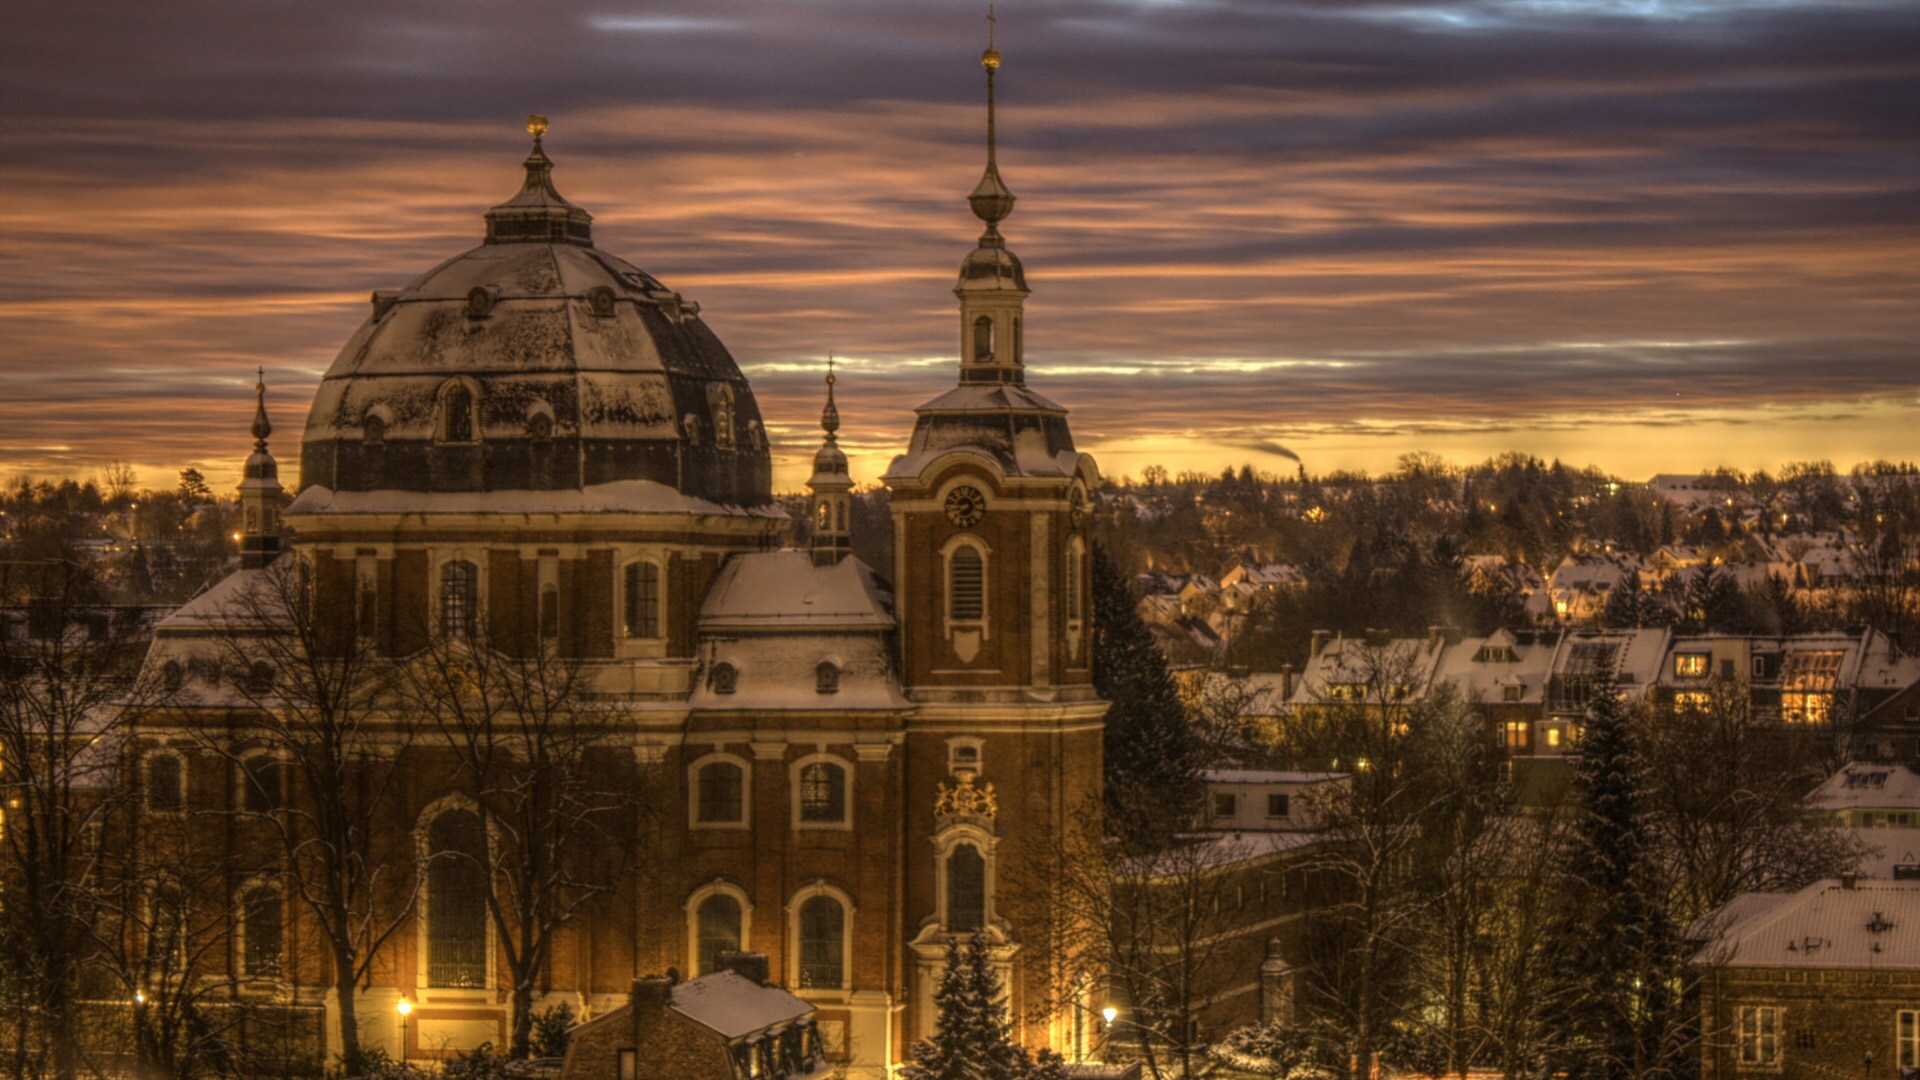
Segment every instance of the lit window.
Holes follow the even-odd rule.
[[[651,639],[660,637],[660,571],[658,566],[650,562],[641,561],[629,564],[625,569],[624,612],[624,634],[629,639]]]
[[[1507,721],[1505,725],[1505,744],[1508,750],[1525,750],[1530,747],[1531,723],[1527,721]]]
[[[845,910],[836,898],[825,895],[815,895],[803,902],[799,910],[799,942],[798,988],[834,990],[844,988]]]
[[[1557,727],[1552,727],[1547,729],[1546,734],[1546,741],[1548,746],[1552,748],[1557,748],[1561,745],[1562,735],[1561,730]]]
[[[696,912],[697,934],[697,967],[695,976],[709,974],[718,969],[718,957],[725,952],[738,951],[742,946],[742,909],[737,899],[725,893],[715,893],[701,902]]]
[[[1674,656],[1674,673],[1676,677],[1687,678],[1702,678],[1707,676],[1709,669],[1709,655],[1701,653],[1681,653]]]
[[[961,843],[949,854],[946,861],[946,930],[955,933],[969,933],[985,925],[986,894],[986,864],[978,849],[970,843]]]
[[[846,773],[842,767],[831,762],[817,761],[803,766],[800,773],[799,817],[802,822],[815,823],[838,823],[846,820]]]
[[[1738,1011],[1738,1061],[1742,1067],[1775,1067],[1780,1061],[1778,1037],[1781,1010],[1774,1006],[1741,1006]]]
[[[954,622],[978,622],[984,620],[984,562],[978,550],[971,546],[960,546],[953,551],[949,563],[949,618]]]
[[[440,813],[428,827],[427,914],[427,985],[434,987],[479,988],[487,985],[488,895],[487,847],[479,816],[470,810],[460,809]]]
[[[744,820],[744,770],[737,764],[726,761],[714,761],[702,766],[697,773],[697,821],[704,823],[738,823]]]
[[[1707,691],[1679,691],[1674,694],[1674,705],[1676,709],[1681,711],[1704,712],[1709,708],[1711,701],[1711,696]]]
[[[464,561],[452,561],[443,566],[441,574],[440,603],[440,627],[442,636],[451,639],[470,639],[477,634],[478,604],[478,570],[474,563]]]

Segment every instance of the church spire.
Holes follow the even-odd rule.
[[[987,161],[982,177],[967,198],[973,213],[986,225],[973,252],[964,260],[955,291],[961,301],[962,331],[961,383],[1023,383],[1022,306],[1029,292],[1020,260],[1008,249],[997,225],[1012,213],[1016,198],[1003,181],[997,166],[996,77],[1003,60],[993,41],[994,16],[989,8],[990,43],[980,58],[987,82]]]
[[[265,402],[264,368],[257,371],[256,394],[256,410],[250,431],[255,440],[253,451],[245,463],[242,483],[239,488],[243,516],[242,561],[243,569],[258,569],[273,561],[280,551],[280,540],[276,523],[280,500],[285,491],[278,479],[277,463],[267,447],[272,428]]]
[[[850,518],[850,493],[853,487],[846,455],[836,444],[840,419],[834,398],[835,373],[830,355],[826,379],[827,395],[821,418],[824,440],[814,459],[814,471],[808,483],[813,505],[813,528],[811,549],[815,565],[829,565],[838,562],[851,551]]]

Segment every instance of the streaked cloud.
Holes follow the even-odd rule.
[[[1634,473],[1644,462],[1761,465],[1793,457],[1908,457],[1920,386],[1920,139],[1920,9],[1893,3],[1498,0],[1446,3],[1058,0],[1001,10],[1003,171],[1021,201],[1006,230],[1035,287],[1028,326],[1035,381],[1074,409],[1075,432],[1117,473],[1157,460],[1213,468],[1279,447],[1318,468],[1385,465],[1409,449],[1475,454],[1517,447]],[[751,377],[793,484],[814,438],[820,365],[842,356],[844,436],[867,480],[905,439],[912,407],[947,383],[958,340],[951,276],[979,228],[963,204],[981,163],[978,12],[885,0],[690,0],[669,10],[603,3],[575,9],[434,0],[397,9],[368,0],[248,11],[205,0],[154,8],[110,0],[85,12],[44,6],[17,13],[0,57],[0,177],[0,471],[92,471],[117,458],[161,475],[190,462],[229,478],[245,451],[253,368],[267,367],[286,461],[314,382],[366,312],[369,291],[396,286],[479,239],[479,214],[516,186],[527,112],[547,113],[560,188],[595,213],[597,240],[695,298]]]

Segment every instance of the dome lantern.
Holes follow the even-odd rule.
[[[542,139],[549,127],[546,118],[537,114],[529,117],[526,128],[534,140],[532,150],[523,163],[527,173],[521,191],[507,201],[490,209],[486,216],[486,243],[533,242],[566,242],[591,247],[590,214],[571,203],[558,193],[552,182],[553,162],[544,153]]]

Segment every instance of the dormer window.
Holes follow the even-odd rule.
[[[838,692],[841,673],[839,667],[830,661],[823,661],[816,666],[816,691],[820,694],[834,694]]]
[[[715,446],[721,449],[731,449],[735,446],[734,399],[733,389],[725,384],[716,384],[710,388],[710,407],[713,419]]]
[[[711,674],[712,689],[714,693],[723,695],[735,693],[737,688],[738,672],[736,667],[730,663],[724,661],[714,665]]]
[[[475,441],[476,425],[474,392],[465,382],[451,381],[442,392],[440,404],[441,410],[439,429],[440,441],[451,443],[466,443]]]
[[[370,446],[379,446],[384,444],[386,437],[387,426],[385,421],[377,414],[370,413],[362,419],[362,426],[363,444]]]

